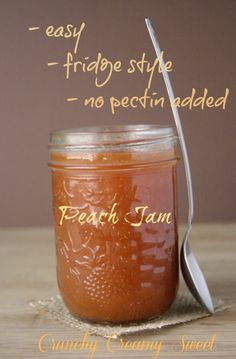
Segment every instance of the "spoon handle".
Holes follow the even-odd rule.
[[[147,28],[153,44],[157,57],[159,60],[162,73],[168,94],[172,111],[174,118],[179,138],[180,145],[183,157],[186,179],[187,184],[188,202],[189,206],[188,217],[188,225],[187,232],[189,233],[191,229],[193,220],[194,209],[193,196],[192,183],[191,174],[188,156],[187,150],[184,137],[178,110],[176,106],[174,101],[175,99],[171,83],[169,77],[168,73],[165,69],[165,66],[163,58],[161,55],[161,51],[154,29],[151,22],[150,18],[146,18],[145,20]],[[184,237],[187,238],[187,236]]]

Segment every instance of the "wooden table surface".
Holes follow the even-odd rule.
[[[54,321],[41,314],[39,314],[28,304],[30,300],[39,299],[46,299],[58,293],[55,270],[54,236],[52,228],[41,228],[39,229],[0,229],[1,270],[0,276],[0,358],[62,358],[88,358],[88,351],[55,352],[51,351],[43,353],[39,351],[38,342],[41,336],[47,333],[56,340],[82,340],[84,333]],[[166,328],[156,332],[128,337],[128,341],[162,341],[162,347],[158,357],[173,358],[220,358],[236,358],[236,313],[235,309],[236,285],[236,224],[195,224],[191,237],[191,244],[205,274],[213,296],[223,299],[227,304],[231,304],[231,308],[223,312],[216,313],[213,317],[209,317],[178,326]],[[100,337],[93,336],[88,339],[93,343],[97,341],[97,347],[93,358],[154,358],[154,353],[149,351],[127,350],[121,350],[119,342],[112,342],[113,353],[109,352],[106,346],[106,340]],[[209,340],[216,335],[212,351],[194,350],[180,353],[172,350],[179,347],[183,335],[186,340],[195,341],[204,341]],[[179,233],[183,233],[182,227]]]

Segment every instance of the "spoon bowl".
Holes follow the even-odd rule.
[[[202,272],[196,259],[189,245],[188,238],[188,233],[184,238],[181,249],[180,257],[180,261],[182,273],[186,283],[189,289],[195,298],[210,314],[214,314],[214,308],[210,293],[206,282]]]

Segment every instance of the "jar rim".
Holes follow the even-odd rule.
[[[175,140],[177,137],[175,129],[171,126],[151,124],[130,124],[128,125],[112,125],[90,126],[51,131],[50,136],[49,147],[50,151],[72,150],[94,149],[114,147],[124,147],[137,146],[146,144],[157,143]]]

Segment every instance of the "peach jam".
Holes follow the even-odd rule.
[[[57,270],[58,284],[63,301],[73,315],[89,321],[119,323],[136,322],[157,316],[165,312],[170,306],[175,298],[178,285],[178,241],[176,211],[176,166],[177,162],[176,145],[177,139],[173,128],[154,125],[129,125],[127,126],[108,126],[79,128],[52,132],[50,140],[50,167],[52,171],[53,208],[55,223]]]

